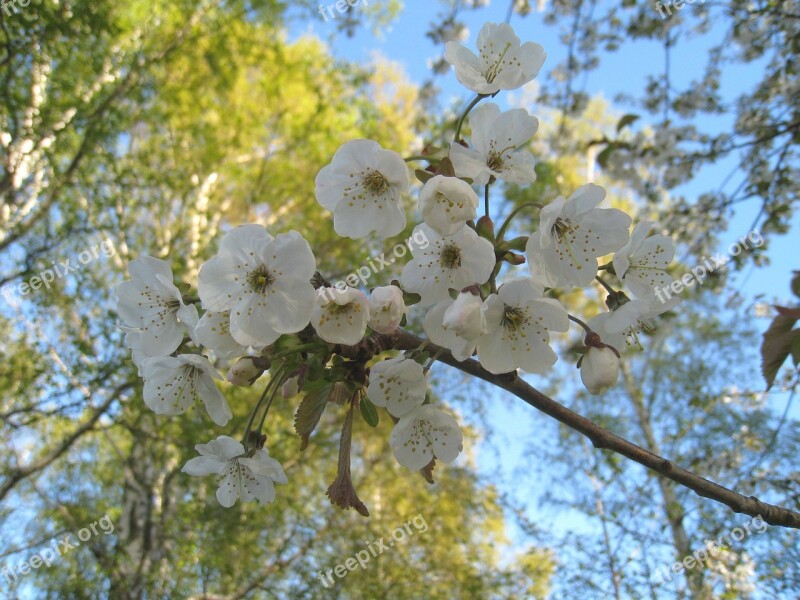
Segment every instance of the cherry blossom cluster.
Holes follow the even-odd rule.
[[[640,344],[639,334],[652,327],[651,320],[675,305],[656,301],[655,291],[672,283],[667,269],[675,254],[671,238],[650,234],[653,223],[636,223],[620,209],[603,207],[606,191],[592,182],[545,205],[529,204],[516,207],[497,230],[489,216],[489,189],[499,181],[529,186],[536,181],[535,160],[526,147],[539,128],[537,119],[522,108],[505,111],[486,99],[531,82],[546,60],[542,47],[532,42],[522,44],[508,24],[488,24],[479,33],[477,54],[452,41],[445,51],[460,83],[477,94],[458,121],[451,145],[406,158],[374,141],[359,139],[344,143],[315,179],[316,200],[333,215],[333,230],[344,238],[381,240],[402,234],[407,228],[406,202],[411,188],[409,162],[428,163],[414,172],[421,185],[416,203],[421,220],[411,237],[428,241],[415,247],[398,280],[370,290],[330,284],[320,272],[308,241],[295,230],[273,235],[258,223],[230,229],[220,241],[217,254],[199,268],[195,296],[180,292],[168,262],[146,255],[128,264],[130,279],[118,286],[120,325],[144,383],[144,403],[158,415],[179,415],[200,401],[214,424],[225,427],[234,416],[217,383],[224,368],[230,385],[251,386],[267,373],[265,390],[251,411],[241,442],[225,434],[196,447],[199,454],[184,466],[186,474],[219,476],[218,498],[222,506],[232,506],[239,499],[272,502],[276,484],[288,481],[282,467],[265,449],[264,425],[274,398],[299,399],[294,426],[305,448],[326,407],[347,406],[341,437],[338,476],[327,492],[334,504],[368,514],[350,481],[350,456],[354,414],[374,427],[379,421],[377,408],[385,408],[393,424],[389,443],[398,462],[431,480],[435,462],[450,463],[462,452],[462,433],[456,419],[433,402],[428,391],[429,371],[446,350],[460,363],[474,357],[491,374],[525,373],[548,374],[558,359],[551,335],[567,333],[571,320],[585,331],[578,364],[583,384],[591,394],[600,394],[616,384],[623,352]],[[565,292],[597,285],[607,293],[605,310],[587,322],[569,314],[558,298]],[[417,348],[399,353],[391,344],[412,309],[416,311],[427,339]],[[523,209],[538,210],[538,228],[506,240],[513,220]],[[480,216],[477,188],[484,192],[484,214]],[[464,123],[469,122],[470,139],[460,138]]]

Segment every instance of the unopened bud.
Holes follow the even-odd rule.
[[[513,253],[509,251],[502,256],[502,260],[507,262],[513,265],[518,265],[525,264],[526,260],[525,256]]]
[[[369,308],[370,316],[369,327],[374,331],[381,334],[388,334],[393,332],[398,328],[406,310],[406,306],[403,297],[403,293],[401,289],[393,285],[375,288],[372,292],[369,299]]]
[[[615,352],[609,347],[590,347],[582,357],[581,370],[581,380],[591,395],[599,395],[616,385],[618,379],[620,367],[620,360]]]
[[[283,383],[281,391],[283,399],[289,399],[295,397],[299,392],[299,376],[295,376],[288,379]]]
[[[262,368],[265,361],[259,357],[243,357],[238,360],[230,369],[227,375],[228,382],[236,386],[243,387],[251,386],[264,372],[266,368]]]
[[[486,325],[485,316],[481,309],[483,304],[480,296],[467,291],[459,294],[443,315],[442,326],[447,330],[466,340],[475,340],[486,331]]]
[[[478,220],[476,224],[475,229],[478,235],[491,241],[495,240],[494,239],[494,226],[493,221],[486,215],[482,215]]]

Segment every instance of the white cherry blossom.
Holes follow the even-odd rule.
[[[312,313],[311,322],[319,337],[328,342],[349,345],[355,345],[364,337],[370,317],[369,302],[365,294],[359,290],[348,287],[343,290],[333,287],[319,289]]]
[[[217,388],[213,380],[222,378],[206,357],[195,354],[182,354],[178,356],[155,357],[147,359],[144,364],[144,388],[143,393],[145,404],[156,413],[162,415],[177,415],[185,412],[200,398],[212,420],[218,425],[225,426],[233,415],[224,396]]]
[[[434,457],[440,462],[449,463],[455,460],[463,448],[462,432],[454,418],[431,405],[422,405],[403,415],[393,428],[390,438],[390,443],[395,457],[400,464],[412,470],[423,469]]]
[[[521,44],[512,27],[507,24],[485,23],[479,33],[477,41],[478,56],[454,40],[446,43],[445,60],[455,67],[457,80],[467,88],[479,94],[493,94],[500,90],[511,90],[519,88],[535,78],[545,61],[546,55],[542,46],[533,42]]]
[[[357,239],[365,237],[374,231],[381,239],[399,234],[405,228],[406,218],[402,197],[408,190],[409,184],[407,167],[402,157],[395,152],[384,149],[375,141],[362,139],[347,142],[337,150],[330,164],[321,169],[315,180],[315,191],[318,202],[334,214],[334,230],[341,236]]]
[[[401,417],[417,407],[422,405],[425,399],[427,391],[427,379],[421,364],[416,361],[400,356],[375,363],[370,370],[367,395],[374,405],[387,408],[388,412],[395,417]]]
[[[475,352],[478,340],[482,334],[487,333],[486,320],[482,308],[483,304],[480,297],[469,292],[461,292],[455,300],[447,300],[439,303],[429,310],[425,318],[423,326],[427,337],[434,343],[449,349],[456,360],[463,361],[472,356]]]
[[[487,332],[478,341],[477,348],[481,365],[490,372],[496,374],[510,372],[520,368],[528,372],[540,374],[547,373],[557,360],[557,356],[549,345],[549,331],[563,332],[569,329],[568,313],[560,303],[553,299],[542,297],[543,287],[529,278],[515,278],[505,282],[496,293],[491,295],[485,300],[483,308],[486,319]]]
[[[538,130],[538,120],[523,109],[514,109],[501,113],[499,106],[493,103],[488,103],[475,108],[468,118],[472,130],[470,147],[466,148],[458,142],[452,142],[449,155],[457,176],[471,178],[474,183],[482,186],[489,183],[491,176],[511,183],[526,184],[536,181],[535,162],[532,155],[526,150],[522,149]]]
[[[206,444],[198,444],[194,447],[201,455],[189,460],[181,471],[194,476],[219,475],[219,485],[215,495],[222,506],[228,508],[233,506],[240,497],[245,502],[255,500],[263,504],[273,502],[275,498],[275,483],[286,484],[288,480],[282,467],[278,461],[271,457],[266,449],[257,449],[252,456],[248,457],[242,444],[229,436],[220,436],[215,440]]]
[[[178,288],[174,285],[172,270],[165,261],[149,256],[144,256],[129,263],[128,268],[131,280],[125,281],[117,286],[118,303],[117,310],[123,322],[127,327],[136,329],[139,333],[135,342],[143,355],[150,356],[162,356],[169,355],[177,349],[184,338],[184,334],[192,331],[198,321],[198,314],[195,305],[186,305]]]
[[[263,346],[253,349],[238,343],[230,333],[230,312],[217,312],[207,311],[200,319],[195,329],[195,340],[202,346],[213,351],[216,356],[226,360],[252,353],[258,353]]]
[[[667,274],[666,269],[673,260],[675,249],[672,239],[664,235],[647,236],[652,226],[652,222],[640,222],[635,225],[629,240],[614,256],[612,261],[616,275],[633,293],[637,298],[650,302],[655,299],[655,290],[670,287],[673,278]]]
[[[591,395],[600,395],[617,384],[620,368],[620,360],[612,349],[606,348],[590,347],[582,358],[580,372],[582,382]]]
[[[219,253],[201,266],[198,277],[199,294],[205,308],[214,312],[230,312],[230,333],[235,340],[244,346],[265,346],[273,343],[280,335],[300,331],[309,323],[316,293],[310,282],[316,268],[315,260],[308,243],[298,232],[292,231],[273,237],[261,225],[251,224],[238,227],[226,234],[220,245]]]
[[[612,346],[621,352],[627,348],[641,348],[639,334],[646,331],[652,331],[654,327],[652,321],[655,317],[667,311],[671,307],[655,302],[651,303],[643,300],[632,300],[623,304],[616,311],[600,313],[588,321],[587,325],[600,336],[604,343]]]
[[[488,280],[495,265],[494,249],[490,241],[480,237],[472,228],[464,227],[451,236],[442,236],[425,224],[419,224],[414,231],[414,236],[420,233],[430,241],[426,248],[412,248],[413,259],[404,267],[401,277],[401,282],[405,291],[421,294],[420,306],[426,306],[449,299],[449,288],[460,290],[472,284],[483,284]]]
[[[566,200],[561,196],[541,210],[539,230],[530,236],[526,249],[532,277],[547,287],[566,286],[587,287],[597,275],[598,258],[621,248],[628,241],[631,218],[621,210],[596,208],[605,198],[606,192],[602,187],[594,184],[588,184],[581,187]]]
[[[398,327],[407,310],[403,297],[402,291],[397,286],[389,285],[373,289],[369,298],[369,312],[370,316],[369,327],[377,333],[386,334],[394,332]]]
[[[479,202],[478,196],[468,183],[458,178],[437,175],[426,182],[419,194],[419,209],[426,224],[442,235],[451,235],[463,227],[468,220],[474,220],[477,216],[477,209]]]

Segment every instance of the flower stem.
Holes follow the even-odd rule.
[[[428,162],[437,164],[441,162],[441,160],[430,156],[416,155],[412,155],[404,159],[405,162],[419,161],[423,160]]]
[[[601,277],[597,276],[594,278],[605,288],[608,293],[613,295],[617,293],[614,289],[609,286]]]
[[[488,182],[485,187],[485,197],[484,201],[485,207],[485,214],[488,219],[489,217],[489,188],[490,184]]]
[[[303,344],[277,353],[269,356],[270,359],[274,361],[274,360],[291,354],[308,350],[322,349],[326,347],[319,343],[313,342],[311,343]]]
[[[248,446],[249,437],[255,417],[262,403],[270,390],[273,386],[274,378],[271,378],[269,382],[265,387],[263,392],[250,415],[242,442],[246,450]]]
[[[266,405],[258,426],[257,431],[260,432],[262,431],[268,412],[275,397],[279,388],[281,388],[284,382],[284,372],[280,371],[276,376],[277,384],[273,388]]]
[[[580,319],[572,315],[568,315],[568,318],[582,327],[586,332],[588,334],[592,333],[592,331],[587,324]]]
[[[460,117],[455,132],[454,141],[457,142],[460,140],[460,135],[464,120],[475,106],[483,99],[490,95],[484,94],[478,94],[470,103],[467,107],[464,112]]]
[[[521,211],[526,208],[532,207],[540,209],[545,208],[539,203],[533,202],[529,202],[521,205],[515,208],[508,216],[500,228],[497,237],[498,241],[502,240],[505,232],[511,223],[512,219]]]
[[[432,367],[434,363],[447,349],[445,348],[439,348],[433,356],[429,358],[429,363],[424,369],[424,374],[428,373]]]

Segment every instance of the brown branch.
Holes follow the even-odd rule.
[[[555,401],[531,386],[514,373],[495,375],[483,369],[477,361],[472,359],[461,362],[454,359],[450,353],[429,342],[427,348],[434,354],[442,351],[437,360],[510,392],[533,407],[554,418],[588,438],[596,448],[610,450],[628,458],[704,497],[726,505],[735,512],[761,518],[771,525],[800,529],[800,513],[761,501],[753,496],[745,496],[710,481],[686,469],[599,426],[590,420]],[[406,332],[401,332],[385,337],[385,346],[405,350],[417,348],[423,340]]]
[[[48,451],[38,460],[28,465],[18,467],[8,474],[0,487],[0,502],[21,481],[35,473],[44,469],[57,460],[73,446],[83,435],[92,430],[101,417],[105,414],[122,392],[134,385],[133,381],[119,385],[109,396],[104,403],[95,409],[88,418],[71,433],[64,438],[53,448]]]

